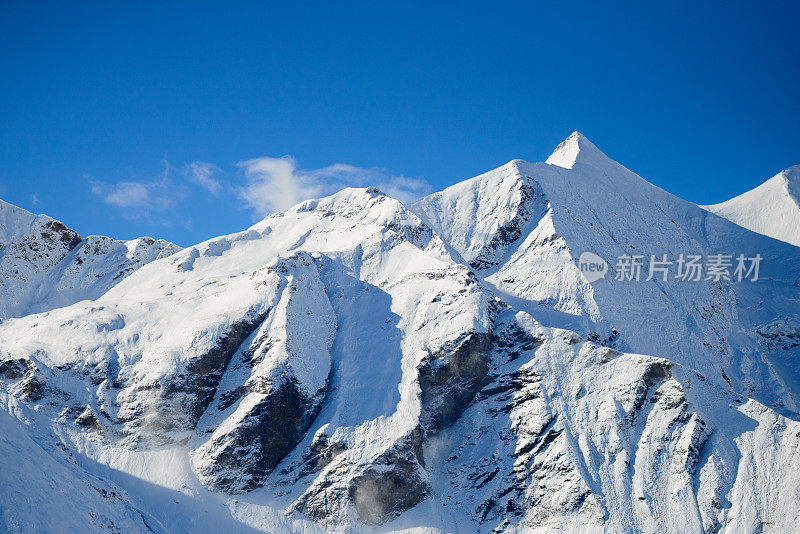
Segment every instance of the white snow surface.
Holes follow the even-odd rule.
[[[768,180],[754,189],[722,203],[702,207],[745,228],[800,247],[800,164],[785,170]]]
[[[581,134],[575,133],[559,146],[547,163],[532,164],[516,160],[491,172],[453,186],[418,202],[413,208],[467,260],[478,248],[483,255],[503,259],[478,271],[498,296],[527,310],[545,324],[569,328],[588,336],[607,339],[619,332],[618,346],[626,350],[668,358],[719,380],[731,380],[736,387],[770,404],[784,405],[796,413],[798,409],[797,356],[780,351],[778,355],[762,350],[763,337],[756,332],[775,321],[786,321],[795,329],[800,312],[797,284],[800,274],[798,249],[744,230],[656,187],[605,156]],[[647,264],[641,282],[615,280],[615,263],[620,255],[656,255],[702,254],[762,255],[761,274],[765,279],[755,283],[688,282],[674,279],[645,281]],[[483,197],[482,192],[499,190],[497,182],[528,192],[535,217],[519,218],[517,239],[492,243],[492,238],[473,233],[467,215],[451,216],[461,198],[477,204],[497,202]],[[610,274],[590,285],[576,267],[577,258],[585,251],[596,253],[610,264]],[[517,216],[510,208],[499,213],[498,219],[511,222]],[[794,370],[783,372],[778,368],[788,365]]]
[[[502,532],[788,532],[800,518],[800,248],[752,232],[657,188],[610,159],[576,131],[543,163],[512,162],[407,206],[373,188],[348,190],[271,215],[247,230],[179,250],[151,239],[125,243],[102,238],[81,239],[62,225],[42,230],[52,220],[0,203],[0,271],[7,273],[0,297],[0,526],[11,532],[316,532],[321,531]],[[762,255],[761,281],[615,281],[614,260],[621,254],[711,254]],[[577,269],[577,257],[589,250],[612,264],[607,277],[590,284]],[[297,439],[286,444],[258,442],[271,425],[297,430]]]
[[[119,281],[143,265],[161,257],[167,257],[181,248],[166,241],[143,237],[128,241],[121,241],[102,236],[89,236],[83,239],[74,231],[45,215],[36,215],[0,200],[0,321],[65,306],[81,300],[92,300],[99,297]]]

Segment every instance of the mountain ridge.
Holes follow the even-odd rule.
[[[97,298],[0,322],[0,397],[4,428],[29,429],[20,439],[0,438],[5,456],[25,458],[26,471],[0,472],[0,525],[22,526],[38,500],[48,498],[56,509],[70,509],[69,494],[53,495],[44,483],[49,469],[76,475],[63,483],[80,495],[102,495],[76,513],[93,530],[115,527],[164,532],[180,530],[333,531],[403,530],[450,531],[755,531],[766,526],[789,529],[796,519],[800,494],[778,489],[800,487],[797,469],[800,385],[800,272],[796,247],[755,234],[660,189],[610,159],[576,131],[543,163],[512,162],[406,206],[374,188],[350,189],[273,214],[244,231],[211,239],[139,266]],[[723,252],[763,255],[763,281],[616,280],[615,257],[625,254],[715,254]],[[607,277],[590,283],[577,266],[579,254],[590,250],[612,264]],[[34,461],[18,449],[30,441],[45,452]],[[21,496],[15,490],[25,476],[35,481]]]
[[[82,300],[98,298],[120,280],[148,262],[170,255],[181,248],[169,242],[145,237],[125,241],[94,235],[84,238],[61,222],[46,215],[38,215],[0,200],[0,321],[10,318],[61,307]]]
[[[795,165],[784,170],[755,188],[722,203],[702,207],[745,228],[800,247],[800,165]]]

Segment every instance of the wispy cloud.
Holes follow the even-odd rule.
[[[140,218],[149,216],[152,212],[163,211],[171,207],[175,204],[179,191],[173,183],[170,175],[173,168],[165,157],[163,171],[153,180],[123,180],[111,183],[102,181],[91,180],[91,191],[105,203],[121,209],[121,215],[130,218]]]
[[[218,195],[222,188],[221,182],[215,176],[221,175],[221,169],[217,166],[211,163],[201,161],[197,161],[186,165],[185,172],[193,183],[201,187],[214,195]]]
[[[274,212],[284,210],[306,199],[328,195],[347,187],[375,186],[401,201],[408,202],[431,191],[431,186],[424,180],[391,175],[381,168],[363,168],[340,163],[317,169],[301,169],[294,158],[287,156],[282,158],[262,157],[241,162],[237,165],[243,169],[247,182],[245,186],[239,188],[239,196],[248,208],[258,217]]]
[[[243,169],[248,183],[239,190],[240,197],[251,210],[258,216],[262,216],[272,212],[284,210],[303,200],[320,195],[322,190],[319,180],[310,175],[298,172],[296,161],[290,157],[277,158],[263,157],[240,162],[239,166]]]
[[[104,202],[114,206],[126,208],[147,206],[151,201],[151,196],[148,189],[148,185],[142,182],[137,182],[125,181],[114,184],[94,183],[91,190],[96,194],[102,197]]]
[[[390,174],[381,168],[364,168],[341,163],[315,169],[302,169],[291,155],[279,158],[269,157],[255,158],[237,163],[238,172],[225,169],[215,164],[199,160],[184,164],[180,172],[164,157],[162,172],[145,179],[132,173],[125,179],[114,181],[90,180],[92,192],[106,204],[115,208],[121,216],[131,219],[162,219],[175,216],[191,219],[192,202],[201,201],[203,195],[215,197],[215,202],[238,201],[257,218],[286,209],[306,199],[327,196],[347,187],[359,187],[376,186],[387,194],[403,202],[409,202],[432,191],[430,184],[422,179]]]

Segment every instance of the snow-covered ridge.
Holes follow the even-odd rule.
[[[146,263],[170,255],[181,248],[166,241],[144,237],[129,241],[121,241],[102,236],[89,236],[84,239],[62,223],[44,215],[36,215],[0,200],[0,320],[65,306],[81,300],[98,298],[119,281]]]
[[[702,207],[745,228],[800,247],[800,165],[796,165],[781,172],[754,189],[722,203]]]
[[[796,468],[800,439],[800,264],[796,247],[753,233],[665,192],[610,159],[576,131],[542,164],[517,160],[406,206],[373,188],[345,190],[272,215],[243,232],[215,238],[141,266],[94,299],[0,323],[0,428],[0,453],[20,460],[14,469],[0,469],[0,524],[14,531],[36,531],[56,524],[31,504],[46,498],[54,510],[73,510],[74,528],[209,532],[228,531],[296,532],[335,531],[594,531],[633,532],[790,530],[798,519],[800,477]],[[589,284],[575,265],[584,250],[612,261],[620,254],[739,252],[764,256],[761,282],[615,281],[613,275]],[[58,472],[66,492],[55,494],[46,482],[50,472]],[[82,496],[82,506],[71,507],[72,494]]]
[[[577,131],[558,147],[546,164],[516,161],[423,199],[412,207],[445,241],[468,261],[506,302],[521,302],[538,320],[599,339],[613,339],[622,349],[669,358],[720,380],[728,380],[764,402],[797,412],[800,395],[795,375],[777,370],[789,356],[764,355],[760,348],[763,343],[757,329],[781,317],[800,317],[796,285],[800,277],[797,250],[738,227],[664,191],[606,157]],[[590,285],[576,268],[576,260],[584,250],[598,254],[612,265],[620,255],[741,253],[750,256],[761,254],[764,258],[762,275],[768,279],[756,284],[721,284],[707,281],[691,284],[676,280],[629,283],[615,280],[613,274]],[[744,361],[731,367],[731,359],[744,357]],[[492,258],[491,263],[474,259]],[[742,328],[750,335],[741,337]]]

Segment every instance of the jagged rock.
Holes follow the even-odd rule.
[[[162,382],[150,385],[135,386],[130,397],[126,397],[118,418],[137,439],[143,439],[150,442],[163,444],[172,442],[171,433],[193,429],[204,412],[213,399],[226,367],[245,339],[263,323],[266,314],[258,314],[251,318],[245,318],[229,326],[226,332],[220,335],[211,349],[188,363],[184,372],[168,377]],[[151,417],[143,417],[149,413]]]
[[[248,491],[260,486],[283,458],[295,448],[317,415],[327,392],[330,378],[330,351],[335,331],[335,317],[325,294],[314,258],[306,254],[295,254],[268,267],[267,274],[279,277],[282,289],[280,300],[230,365],[216,366],[231,376],[247,377],[243,385],[219,391],[219,402],[211,411],[224,419],[215,423],[211,438],[194,453],[194,460],[201,479],[212,488],[232,493]],[[293,324],[298,315],[306,316],[301,326]],[[211,421],[215,419],[210,412],[206,417]]]
[[[86,408],[78,415],[74,421],[77,426],[82,428],[91,429],[98,431],[102,431],[102,428],[94,412],[90,406],[86,406]]]
[[[31,360],[26,358],[18,358],[16,359],[10,359],[0,362],[0,377],[16,382],[13,387],[16,392],[24,399],[33,402],[40,400],[44,395],[46,385],[46,381]]]
[[[29,370],[33,369],[33,365],[29,360],[20,358],[21,359],[13,359],[0,362],[0,375],[9,380],[16,380],[23,377]]]
[[[376,525],[385,523],[388,519],[417,505],[428,497],[430,489],[417,458],[407,449],[401,449],[385,454],[352,479],[349,491],[349,497],[352,501],[361,520],[368,524]]]
[[[289,379],[270,391],[269,395],[260,395],[255,404],[247,408],[247,412],[238,425],[225,431],[215,433],[211,440],[198,456],[203,458],[198,464],[198,472],[210,488],[231,493],[245,492],[259,487],[282,459],[294,449],[317,414],[320,403],[319,399],[308,399],[300,390],[295,379]]]
[[[309,453],[305,456],[304,461],[308,467],[305,472],[306,475],[311,472],[318,471],[328,465],[338,456],[347,450],[347,447],[342,443],[331,441],[329,437],[325,432],[323,428],[315,434],[314,438],[309,448]]]
[[[28,375],[21,383],[19,391],[23,399],[31,401],[38,401],[43,397],[46,384],[41,378],[35,375]]]
[[[438,353],[427,356],[418,367],[421,398],[423,408],[422,425],[427,431],[433,433],[453,423],[469,403],[480,388],[488,372],[488,354],[492,337],[491,333],[480,333],[470,332],[441,348]]]
[[[85,239],[62,223],[44,215],[36,215],[0,200],[0,303],[0,320],[48,310],[86,299],[97,298],[123,279],[145,264],[181,249],[167,241],[142,238],[126,242],[100,236],[90,236]]]
[[[291,509],[320,521],[331,522],[350,502],[362,522],[373,525],[382,524],[426,499],[430,494],[430,487],[422,463],[422,431],[416,429],[384,452],[364,465],[359,466],[339,457],[315,485],[310,488],[292,505]]]

